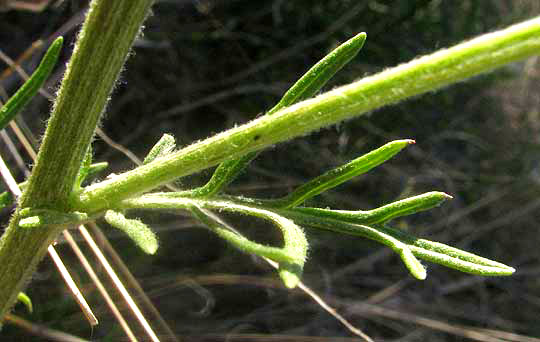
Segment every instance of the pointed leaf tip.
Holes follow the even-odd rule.
[[[447,199],[453,199],[453,196],[452,196],[448,194],[443,192],[442,195],[443,196]]]
[[[58,36],[53,42],[54,43],[50,44],[55,46],[55,48],[61,47],[63,44],[64,39],[63,36]]]
[[[167,134],[163,134],[159,141],[154,145],[145,158],[143,162],[143,165],[147,164],[172,152],[176,146],[175,138],[171,135]]]
[[[379,148],[351,161],[346,164],[331,170],[318,177],[315,178],[302,185],[285,197],[275,200],[272,205],[281,208],[292,208],[302,203],[306,200],[341,184],[352,178],[367,172],[372,169],[388,160],[397,154],[403,149],[415,141],[410,139],[396,140],[388,143]]]

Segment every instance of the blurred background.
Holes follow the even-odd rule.
[[[515,267],[518,271],[512,277],[494,278],[477,277],[428,263],[428,279],[419,282],[410,276],[398,257],[383,246],[358,238],[309,229],[307,233],[311,245],[303,282],[353,325],[378,341],[540,341],[540,256],[538,223],[540,218],[540,58],[531,58],[465,82],[395,105],[265,151],[229,189],[232,194],[269,198],[280,196],[309,179],[392,140],[410,138],[418,141],[386,164],[310,201],[309,205],[345,209],[369,209],[405,197],[433,190],[449,192],[454,199],[435,209],[393,223],[418,236],[448,244]],[[231,0],[163,0],[156,3],[110,102],[94,145],[94,159],[111,163],[107,173],[132,169],[136,163],[108,142],[107,136],[142,159],[163,133],[174,134],[180,147],[247,121],[272,107],[295,80],[328,52],[358,32],[366,31],[369,36],[361,53],[331,81],[326,90],[462,41],[540,15],[540,4],[537,0],[449,1],[425,0],[391,1],[333,0],[261,1]],[[262,260],[237,252],[181,212],[151,213],[137,213],[158,232],[160,248],[155,256],[146,256],[123,236],[102,222],[97,223],[114,248],[92,231],[110,259],[116,250],[142,288],[142,293],[124,272],[119,275],[138,302],[144,292],[161,315],[142,303],[141,308],[162,340],[213,341],[357,341],[361,339],[301,290],[285,290],[273,269]],[[3,102],[23,82],[19,72],[5,63],[8,56],[26,72],[33,71],[45,50],[36,43],[41,40],[46,47],[58,33],[66,36],[62,60],[44,92],[29,105],[18,122],[23,131],[39,139],[43,133],[51,102],[47,97],[56,91],[87,5],[86,1],[2,1],[0,17],[0,93]],[[56,247],[101,323],[91,328],[49,258],[42,262],[27,290],[35,305],[31,315],[19,304],[13,313],[29,321],[91,341],[123,341],[128,339],[62,236]],[[148,340],[78,233],[72,232],[140,341]],[[19,182],[25,177],[22,167],[32,161],[10,129],[5,130],[15,144],[9,147],[3,135],[0,151]],[[279,243],[278,233],[262,221],[227,218],[257,241]],[[33,335],[29,329],[7,323],[0,334],[1,341],[43,341],[44,335]],[[211,174],[210,170],[181,180],[180,186],[186,188],[203,184]],[[2,226],[7,222],[11,209],[3,211]]]

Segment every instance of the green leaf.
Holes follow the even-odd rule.
[[[444,265],[464,272],[488,276],[505,276],[510,275],[515,271],[512,267],[439,243],[417,238],[402,231],[378,224],[366,225],[347,222],[325,215],[318,215],[317,211],[306,210],[266,208],[264,201],[240,197],[229,196],[210,199],[196,199],[184,197],[177,193],[166,192],[168,193],[154,193],[122,201],[122,208],[129,209],[139,208],[150,209],[176,209],[189,208],[194,204],[202,208],[236,212],[269,219],[273,216],[293,222],[298,225],[322,229],[340,233],[363,237],[377,241],[391,248],[399,255],[413,276],[419,279],[425,279],[425,270],[416,258]],[[284,235],[284,240],[295,240]],[[299,245],[306,243],[305,239]],[[439,197],[441,193],[433,197]]]
[[[143,251],[148,254],[155,254],[158,247],[158,241],[156,236],[152,230],[149,227],[139,220],[133,219],[127,219],[122,213],[111,210],[107,210],[104,217],[107,223],[116,228],[122,231]]]
[[[271,259],[279,263],[279,268],[278,272],[286,287],[293,288],[297,285],[301,278],[305,261],[306,260],[308,244],[304,234],[303,230],[292,221],[267,210],[234,204],[223,206],[223,210],[247,214],[266,219],[271,221],[279,227],[283,235],[284,246],[280,248],[262,245],[249,240],[239,233],[228,228],[216,217],[211,217],[208,212],[204,212],[197,206],[196,202],[192,202],[189,206],[193,214],[210,229],[237,248],[243,251]]]
[[[315,178],[299,187],[293,192],[281,199],[273,200],[267,202],[270,206],[281,208],[292,208],[302,203],[306,200],[341,184],[356,176],[365,173],[396,155],[400,151],[407,146],[414,143],[414,140],[398,140],[391,142],[352,161],[346,164],[327,172],[320,176]]]
[[[92,176],[104,170],[108,167],[108,162],[100,162],[92,164],[91,164],[88,170],[87,178]]]
[[[380,224],[385,223],[395,218],[409,215],[434,208],[440,205],[446,200],[453,198],[442,192],[435,192],[435,191],[397,201],[372,210],[364,211],[357,211],[335,210],[305,207],[298,207],[290,209],[288,211],[298,212],[320,217],[324,217],[345,222],[368,225],[373,224]]]
[[[366,37],[366,33],[361,33],[342,44],[327,55],[310,69],[287,91],[279,102],[265,114],[270,115],[284,108],[314,96],[328,81],[352,59],[356,56],[364,44]],[[241,158],[229,160],[222,163],[217,167],[208,183],[201,187],[192,191],[191,197],[208,197],[218,193],[231,183],[249,164],[258,154],[257,152],[247,154]]]
[[[398,253],[411,272],[420,270],[408,252],[404,250],[405,246],[417,258],[436,263],[465,272],[475,274],[486,276],[505,276],[513,274],[515,269],[506,265],[479,256],[444,244],[418,238],[402,231],[386,226],[379,225],[371,226],[350,223],[325,217],[321,217],[307,213],[303,213],[290,211],[292,219],[299,224],[346,234],[358,236],[374,240],[379,242],[388,246]],[[420,271],[417,275],[421,275]]]
[[[175,139],[172,135],[164,134],[160,139],[153,147],[143,161],[143,165],[147,164],[156,159],[166,155],[170,153],[175,149],[176,145]]]
[[[280,110],[293,104],[312,97],[340,70],[352,59],[356,56],[363,46],[366,39],[366,33],[362,32],[339,46],[327,55],[310,69],[286,92],[282,98],[266,115],[270,115]]]
[[[0,109],[0,129],[3,129],[26,105],[37,93],[49,76],[55,66],[61,50],[63,42],[63,37],[58,37],[51,45],[46,53],[38,67],[27,81],[23,85]]]
[[[444,244],[415,237],[400,230],[386,226],[382,227],[377,227],[377,229],[400,240],[408,246],[413,254],[417,257],[424,260],[435,263],[464,272],[486,276],[507,276],[514,273],[515,269],[506,265]]]
[[[92,164],[92,149],[90,144],[86,153],[78,173],[77,179],[74,186],[75,190],[76,191],[80,190],[81,187],[83,182],[87,177],[90,171],[90,168]]]
[[[261,244],[249,240],[237,231],[232,229],[225,224],[217,217],[208,211],[203,211],[195,205],[191,207],[191,211],[194,216],[209,229],[238,249],[245,252],[268,258],[277,262],[295,262],[296,257],[283,248],[274,247]]]
[[[32,313],[33,311],[33,307],[31,299],[25,293],[21,292],[19,292],[17,299],[26,306],[27,309],[29,313]]]
[[[0,209],[4,208],[5,207],[14,203],[14,198],[10,191],[6,191],[0,194]]]

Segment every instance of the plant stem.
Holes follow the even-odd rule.
[[[19,207],[45,208],[67,212],[71,211],[70,205],[73,188],[80,166],[93,136],[95,129],[133,42],[136,37],[153,1],[149,0],[93,0],[85,22],[82,28],[56,100],[40,151],[26,190],[19,203]],[[14,303],[17,295],[28,281],[46,251],[47,247],[65,227],[61,226],[41,227],[37,229],[25,229],[17,227],[19,219],[17,210],[0,242],[0,317],[4,316]]]
[[[485,35],[446,50],[442,50],[326,93],[314,98],[283,109],[270,116],[263,116],[246,124],[194,144],[174,153],[100,183],[87,187],[74,205],[79,211],[100,211],[112,206],[119,201],[147,191],[178,178],[212,166],[229,159],[238,158],[250,152],[260,150],[268,146],[306,134],[326,126],[334,124],[413,96],[425,93],[491,70],[507,63],[531,56],[540,54],[540,16],[497,32]]]

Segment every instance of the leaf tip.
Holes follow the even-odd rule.
[[[514,272],[515,274],[516,269],[512,267],[508,266],[507,265],[505,272],[502,274],[505,275],[509,276],[512,275]]]
[[[54,45],[58,45],[60,48],[63,44],[64,38],[62,37],[64,36],[58,36],[53,42]]]
[[[446,199],[453,199],[453,196],[450,195],[446,193],[442,192],[441,195],[442,196]]]
[[[141,249],[147,254],[154,255],[156,252],[158,248],[158,242],[156,238],[154,236],[154,239],[147,239],[147,241],[143,244],[141,244]]]
[[[411,273],[416,279],[421,280],[425,280],[427,276],[427,273],[425,267],[422,266],[422,267],[416,269],[415,272],[411,272]]]
[[[21,292],[19,292],[18,297],[18,301],[19,301],[24,304],[27,309],[29,313],[33,313],[33,305],[31,299],[25,293]]]
[[[351,38],[357,42],[358,45],[359,43],[361,48],[365,42],[367,38],[367,33],[365,32],[360,32],[362,33],[358,33],[355,37]]]

